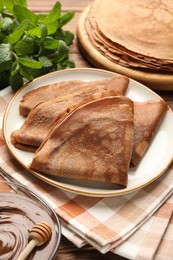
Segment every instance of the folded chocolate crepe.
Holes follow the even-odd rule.
[[[36,89],[34,89],[26,93],[22,98],[20,102],[19,111],[20,115],[25,116],[27,116],[31,110],[33,108],[40,103],[43,102],[47,101],[47,100],[62,96],[68,91],[70,92],[71,88],[76,89],[74,88],[79,88],[80,85],[84,83],[83,82],[79,80],[70,80],[72,81],[61,82],[48,85],[42,86]]]
[[[161,70],[169,72],[173,72],[173,52],[172,48],[173,36],[172,32],[173,28],[173,22],[172,18],[173,8],[171,1],[158,2],[153,4],[152,0],[143,1],[133,0],[135,1],[121,0],[95,0],[91,5],[87,16],[85,25],[86,31],[91,42],[96,49],[109,59],[126,67],[155,70]]]
[[[45,138],[51,128],[56,122],[61,120],[65,116],[72,110],[81,105],[88,102],[102,97],[109,96],[114,96],[119,95],[124,93],[127,87],[128,83],[128,79],[125,77],[118,76],[112,78],[96,81],[85,83],[85,87],[82,87],[75,90],[71,94],[67,94],[51,100],[39,104],[32,109],[29,114],[21,128],[13,132],[11,136],[11,141],[17,148],[25,150],[30,150],[37,149],[42,142]]]
[[[87,82],[86,82],[79,80],[70,80],[66,82],[62,82],[48,85],[40,87],[36,89],[30,91],[25,94],[20,102],[19,111],[21,115],[26,116],[28,115],[32,108],[33,108],[37,105],[42,102],[48,101],[48,100],[60,97],[62,97],[67,94],[71,94],[77,91],[81,88],[85,88],[89,86],[94,87],[95,85],[99,85],[104,86],[108,85],[113,88],[117,91],[117,94],[122,95],[124,94],[127,88],[129,81],[130,80],[126,77],[121,75],[115,75],[114,77],[105,79]]]
[[[148,100],[150,101],[140,102],[134,102],[134,122],[135,134],[133,151],[131,161],[131,166],[137,166],[147,149],[154,135],[168,108],[167,104],[165,101],[161,100]]]
[[[36,152],[30,166],[31,169],[43,173],[58,176],[82,179],[115,183],[123,186],[127,186],[128,178],[128,172],[134,141],[134,107],[133,103],[129,98],[121,96],[109,97],[99,99],[88,103],[78,108],[72,112],[60,123],[56,124],[47,137]]]

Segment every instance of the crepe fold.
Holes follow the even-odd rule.
[[[25,94],[20,101],[19,110],[20,115],[25,116],[27,116],[31,110],[33,108],[40,103],[47,101],[47,100],[62,96],[68,91],[68,93],[72,91],[74,89],[79,87],[83,82],[80,80],[72,80],[70,81],[62,82],[46,85],[30,91]]]
[[[20,115],[27,116],[32,109],[33,108],[40,103],[47,101],[51,99],[58,98],[65,96],[67,94],[73,94],[74,92],[78,92],[80,88],[85,88],[89,86],[94,88],[95,85],[101,85],[101,86],[105,85],[105,86],[109,85],[116,90],[119,95],[124,94],[127,88],[129,81],[127,77],[119,75],[117,75],[112,78],[108,79],[98,80],[89,82],[85,82],[80,80],[72,80],[46,85],[30,91],[25,94],[22,98],[20,102],[19,111]]]
[[[128,173],[134,140],[134,107],[133,103],[129,98],[121,96],[122,97],[107,97],[92,101],[78,108],[72,112],[60,123],[56,124],[35,154],[30,166],[32,170],[38,171],[42,173],[58,176],[89,180],[94,180],[115,183],[123,186],[127,186],[128,178]]]
[[[131,160],[131,166],[137,166],[139,163],[150,144],[154,135],[162,120],[168,108],[167,103],[163,100],[147,100],[149,101],[139,102],[134,102],[134,122],[135,132],[134,145]]]
[[[46,137],[49,131],[54,125],[56,123],[62,120],[69,112],[78,107],[90,101],[104,97],[108,96],[112,96],[123,95],[128,87],[129,79],[123,76],[116,76],[114,77],[96,81],[86,82],[81,82],[77,81],[75,88],[73,85],[75,81],[70,81],[70,85],[69,82],[65,85],[66,93],[61,94],[56,98],[51,99],[45,102],[38,103],[30,112],[21,128],[15,131],[11,135],[11,142],[18,148],[25,150],[31,150],[38,148],[43,141]],[[40,88],[35,91],[29,92],[27,96],[25,94],[25,100],[27,100],[27,104],[32,104],[34,98],[39,93],[39,100],[44,99],[46,91],[48,97],[51,90],[50,86],[46,87]],[[61,85],[58,85],[58,93]],[[26,109],[26,102],[25,107]],[[63,85],[64,88],[64,82]]]
[[[93,46],[106,57],[114,62],[127,67],[144,70],[173,72],[173,50],[172,46],[173,38],[173,6],[171,1],[156,1],[154,2],[150,0],[142,1],[135,0],[131,1],[125,0],[95,0],[91,6],[85,22],[85,28],[89,38]]]

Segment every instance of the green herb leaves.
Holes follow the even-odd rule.
[[[60,2],[56,2],[49,14],[36,14],[27,8],[27,4],[26,0],[1,0],[0,7],[0,90],[10,84],[14,91],[18,90],[23,85],[24,81],[29,80],[49,72],[62,69],[74,67],[75,65],[73,61],[69,60],[69,46],[72,42],[74,38],[74,34],[61,28],[70,21],[74,16],[74,12],[68,12],[64,14],[61,13],[61,6]]]

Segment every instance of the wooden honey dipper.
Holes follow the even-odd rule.
[[[36,223],[31,230],[29,234],[30,241],[26,247],[23,251],[19,256],[17,259],[18,260],[22,260],[26,259],[26,258],[31,252],[34,248],[36,246],[40,246],[47,242],[51,236],[52,232],[50,225],[46,222],[42,221],[43,222]]]

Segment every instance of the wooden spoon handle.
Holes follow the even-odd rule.
[[[25,260],[27,257],[31,252],[37,244],[37,241],[33,239],[34,240],[31,240],[23,251],[19,256],[17,259],[18,260]]]

